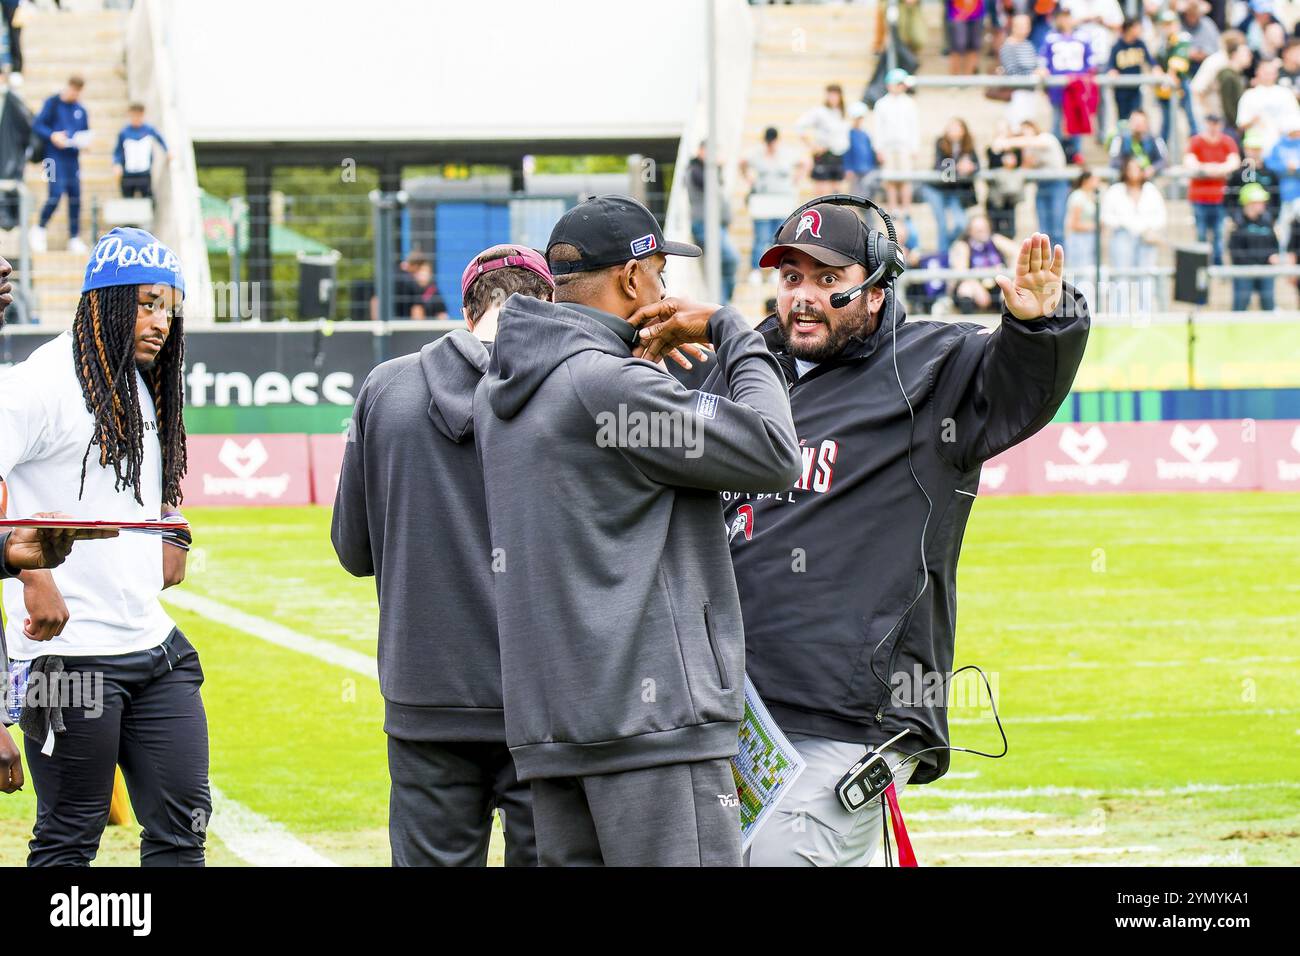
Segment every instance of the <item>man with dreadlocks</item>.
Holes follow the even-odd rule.
[[[0,580],[17,576],[23,572],[56,567],[65,560],[75,540],[85,537],[93,538],[116,537],[117,531],[78,532],[67,530],[20,528],[0,533]],[[12,793],[22,788],[24,781],[20,755],[6,727],[10,722],[10,708],[15,706],[7,684],[9,665],[3,633],[0,631],[0,704],[0,777],[0,793]],[[4,323],[4,313],[12,303],[11,264],[0,255],[0,328]],[[0,514],[3,510],[4,495],[0,494]],[[52,517],[56,515],[37,514],[32,517]]]
[[[57,704],[25,708],[21,718],[28,765],[37,796],[37,814],[28,865],[88,865],[95,856],[109,810],[116,765],[120,765],[140,824],[142,865],[203,865],[206,822],[210,814],[207,725],[200,693],[203,676],[197,653],[160,606],[158,592],[183,578],[186,541],[126,534],[77,551],[57,570],[31,572],[3,583],[9,653],[16,661],[31,661],[31,677],[62,675],[61,685],[81,688]],[[99,239],[89,261],[73,327],[0,377],[0,473],[8,483],[11,512],[63,511],[85,517],[138,521],[173,514],[181,498],[180,482],[186,467],[182,385],[183,343],[180,308],[185,289],[178,260],[171,251],[143,229],[118,228]]]

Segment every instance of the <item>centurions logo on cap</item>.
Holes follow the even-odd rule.
[[[630,244],[633,257],[641,257],[647,253],[651,252],[657,248],[657,242],[654,234],[649,234],[634,240]]]
[[[817,210],[809,210],[804,213],[800,217],[793,241],[797,241],[806,230],[812,236],[816,238],[821,238],[820,231],[822,222],[820,214]]]

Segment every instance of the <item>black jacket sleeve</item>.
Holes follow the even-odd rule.
[[[354,576],[367,576],[375,574],[368,522],[365,481],[364,422],[370,383],[368,378],[358,394],[350,422],[333,510],[331,530],[331,541],[342,566]]]
[[[936,371],[935,397],[937,418],[934,424],[940,455],[964,473],[1036,433],[1052,419],[1069,392],[1083,355],[1091,320],[1086,298],[1068,283],[1055,314],[1029,322],[1016,319],[1004,310],[1001,324],[996,330],[972,329],[959,336]]]

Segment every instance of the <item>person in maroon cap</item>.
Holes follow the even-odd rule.
[[[379,605],[378,661],[390,767],[390,844],[394,866],[485,866],[495,808],[503,815],[507,866],[536,866],[531,790],[519,781],[505,737],[491,550],[481,468],[475,445],[472,400],[487,365],[498,311],[512,294],[551,301],[554,283],[543,256],[523,246],[504,245],[489,248],[471,259],[461,280],[466,325],[424,346],[420,352],[383,363],[370,373],[357,396],[334,505],[331,539],[344,569],[357,576],[375,576]]]

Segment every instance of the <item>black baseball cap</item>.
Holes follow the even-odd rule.
[[[826,203],[821,203],[804,210],[798,217],[787,220],[776,234],[773,245],[765,251],[759,263],[762,268],[778,267],[786,251],[793,250],[804,253],[824,264],[839,267],[855,264],[866,266],[869,230],[862,218],[849,206]]]
[[[547,245],[548,264],[554,276],[596,270],[661,253],[667,255],[698,257],[703,251],[693,244],[666,241],[657,220],[647,207],[632,197],[617,195],[606,195],[591,198],[571,208],[562,216],[553,229]],[[550,260],[550,250],[558,244],[570,244],[579,250],[582,258],[573,262],[555,262]]]

